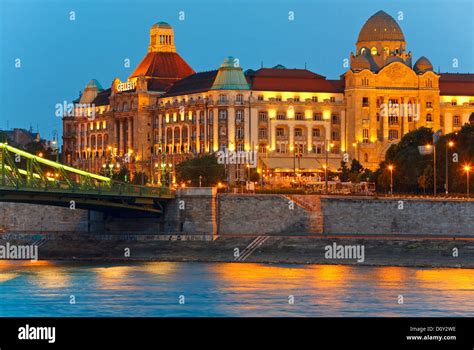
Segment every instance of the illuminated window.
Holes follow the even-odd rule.
[[[461,123],[460,116],[456,115],[454,116],[453,117],[453,126],[456,127],[460,127],[461,125]]]
[[[226,120],[227,118],[227,110],[219,110],[219,119],[222,120]]]
[[[365,128],[365,129],[362,130],[362,131],[363,136],[362,134],[363,139],[362,142],[364,143],[368,143],[369,141],[369,130]]]
[[[321,121],[323,120],[322,115],[322,113],[313,113],[313,120],[316,121]]]
[[[366,48],[362,48],[360,52],[361,56],[362,55],[366,53]]]
[[[376,47],[372,47],[371,49],[371,53],[373,56],[377,55],[377,48]]]
[[[388,136],[389,140],[397,140],[398,138],[398,130],[389,130],[389,134]]]
[[[384,53],[387,55],[389,55],[389,48],[388,47],[384,47]]]
[[[237,129],[236,127],[236,138],[241,140],[242,139],[244,138],[244,131],[242,127],[238,127]]]
[[[244,111],[242,110],[237,110],[236,113],[236,121],[239,122],[243,122],[244,120]]]
[[[106,122],[105,119],[102,123],[102,129],[106,129]]]

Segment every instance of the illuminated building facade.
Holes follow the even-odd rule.
[[[322,173],[326,163],[331,170],[337,170],[342,160],[358,159],[365,167],[376,169],[390,145],[399,141],[403,134],[422,126],[449,133],[474,119],[474,74],[435,73],[429,60],[422,56],[412,65],[412,53],[407,51],[405,38],[401,29],[392,17],[380,10],[365,23],[358,37],[355,54],[351,54],[350,69],[337,80],[331,80],[305,69],[288,69],[282,66],[243,71],[237,59],[227,57],[218,69],[196,73],[176,52],[173,29],[165,22],[156,23],[150,30],[150,43],[146,55],[125,83],[116,78],[109,89],[104,89],[93,79],[75,103],[73,112],[64,116],[63,153],[65,163],[95,171],[128,162],[135,170],[149,173],[152,181],[158,181],[163,167],[172,167],[182,160],[197,155],[226,149],[230,151],[258,151],[258,170],[276,175],[315,176]],[[237,166],[231,170],[231,179],[245,178],[245,169]]]

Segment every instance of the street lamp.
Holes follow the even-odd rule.
[[[449,158],[448,150],[454,146],[454,142],[452,141],[448,141],[445,147],[446,154],[445,159],[445,190],[446,196],[448,195],[449,191],[449,183],[448,179],[449,175],[449,165],[448,156]]]
[[[470,169],[471,169],[470,165],[466,165],[465,164],[464,169],[466,172],[467,182],[466,186],[467,184],[467,198],[471,197],[470,196],[469,187],[469,177]]]
[[[327,140],[325,140],[325,167],[324,165],[325,173],[325,193],[328,194],[328,178],[327,174],[328,162],[328,155],[329,151],[334,145],[333,143],[329,144],[329,147],[327,144]]]
[[[393,165],[389,165],[388,168],[390,172],[390,195],[394,196],[393,195],[393,169],[394,169]]]

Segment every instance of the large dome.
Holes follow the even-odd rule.
[[[403,33],[401,29],[393,17],[392,17],[383,11],[379,11],[368,19],[362,28],[359,34],[358,40],[357,42],[389,41],[400,41],[404,42],[405,38]]]

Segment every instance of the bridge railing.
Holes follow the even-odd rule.
[[[93,193],[117,195],[147,196],[154,197],[172,197],[173,191],[167,188],[161,187],[153,187],[136,185],[114,181],[110,178],[70,167],[26,152],[3,143],[0,143],[0,187],[4,188],[28,191],[42,191],[76,193]],[[17,156],[25,158],[27,162],[16,162]],[[19,167],[23,164],[26,169]],[[48,169],[54,169],[54,171],[46,170]]]

